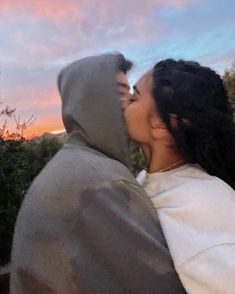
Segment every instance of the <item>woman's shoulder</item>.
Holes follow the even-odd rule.
[[[148,187],[152,188],[153,185],[156,205],[159,209],[170,205],[176,207],[180,206],[195,207],[200,210],[209,209],[213,207],[223,210],[225,206],[228,207],[232,207],[235,211],[235,191],[226,183],[217,177],[210,175],[197,165],[186,165],[183,167],[160,176],[150,183],[148,183]]]
[[[178,179],[179,183],[182,183],[182,189],[185,190],[194,191],[200,195],[204,198],[211,197],[215,198],[219,197],[220,198],[224,196],[229,198],[232,197],[235,201],[235,191],[225,182],[221,179],[215,176],[209,174],[198,165],[187,165],[185,169],[180,170],[174,174],[174,178]]]

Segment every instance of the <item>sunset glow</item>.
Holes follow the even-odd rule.
[[[63,124],[58,124],[55,122],[54,124],[48,121],[49,122],[45,122],[44,126],[42,123],[39,127],[35,121],[35,124],[29,127],[28,128],[25,132],[25,137],[28,139],[32,139],[30,138],[36,137],[40,135],[45,133],[60,134],[60,133],[65,131],[63,127]]]
[[[235,58],[235,20],[234,16],[235,4],[233,0],[218,1],[210,0],[155,0],[137,1],[81,0],[56,0],[52,1],[44,0],[39,1],[23,0],[0,0],[0,97],[6,105],[17,109],[16,115],[24,120],[33,115],[36,119],[34,123],[28,127],[25,134],[28,138],[48,132],[56,132],[64,128],[61,118],[61,103],[57,87],[57,77],[59,72],[65,65],[74,60],[89,55],[112,51],[121,51],[136,64],[129,77],[131,84],[156,62],[165,58],[180,58],[194,60],[211,67],[222,75],[226,68],[230,68]],[[9,126],[14,129],[14,122],[9,120]]]

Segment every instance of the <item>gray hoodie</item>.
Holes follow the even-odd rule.
[[[154,210],[147,196],[127,168],[129,161],[128,140],[118,95],[116,82],[117,64],[120,55],[111,54],[82,59],[71,64],[60,73],[58,81],[59,90],[62,98],[63,121],[69,137],[64,146],[46,166],[34,181],[25,197],[17,219],[13,243],[11,277],[11,293],[37,294],[54,293],[59,294],[92,293],[184,293],[174,268]]]

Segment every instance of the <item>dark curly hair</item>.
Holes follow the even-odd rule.
[[[233,119],[233,113],[224,88],[222,80],[219,75],[209,68],[201,66],[199,63],[188,61],[167,59],[156,64],[153,69],[153,95],[157,108],[159,114],[174,138],[178,149],[181,153],[186,161],[190,163],[197,163],[211,175],[217,176],[226,182],[235,190],[235,127]],[[177,119],[177,125],[173,124],[171,119],[172,113]]]

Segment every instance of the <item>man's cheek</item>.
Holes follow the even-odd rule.
[[[129,97],[125,96],[123,96],[120,98],[122,109],[125,110],[127,108],[130,103],[130,101]]]

